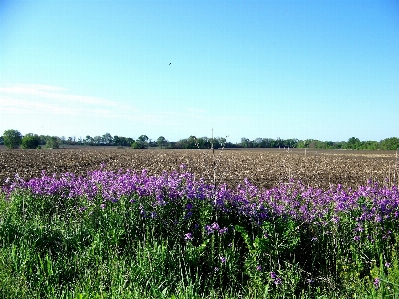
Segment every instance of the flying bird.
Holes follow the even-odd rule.
[[[171,63],[168,64],[171,65]]]

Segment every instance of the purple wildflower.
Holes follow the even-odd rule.
[[[375,278],[374,283],[373,283],[375,288],[378,289],[380,284],[380,280],[377,276],[377,278]]]
[[[225,228],[221,228],[219,231],[220,234],[224,234],[227,233],[228,229],[227,227],[223,227]]]
[[[225,257],[221,256],[220,255],[220,259],[222,263],[225,263],[227,259]]]
[[[279,278],[275,272],[271,272],[270,275],[270,276],[273,281],[275,285],[277,285],[281,284],[282,281],[280,277]]]
[[[185,235],[185,239],[186,241],[193,240],[193,236],[192,233],[186,233]]]
[[[211,225],[212,230],[216,231],[220,229],[219,224],[215,222]]]

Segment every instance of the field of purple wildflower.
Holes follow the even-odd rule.
[[[207,179],[191,172],[188,165],[182,164],[175,170],[150,175],[147,170],[109,170],[104,163],[98,170],[89,171],[84,176],[71,173],[45,174],[35,178],[25,179],[17,176],[2,186],[0,205],[0,297],[12,298],[270,298],[399,298],[398,238],[399,234],[399,191],[397,186],[370,181],[356,188],[335,184],[323,189],[291,179],[270,188],[262,188],[245,179],[233,188],[226,183],[211,184]]]

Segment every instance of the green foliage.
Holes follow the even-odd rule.
[[[386,150],[395,150],[399,149],[399,138],[393,137],[392,138],[388,138],[381,141],[380,143],[381,149]]]
[[[5,130],[3,134],[4,145],[8,147],[10,149],[14,149],[18,148],[22,141],[22,136],[20,132],[16,130],[11,129],[9,130]]]
[[[143,143],[139,141],[134,141],[131,145],[132,148],[135,149],[145,149],[146,147],[147,146]]]
[[[57,137],[53,136],[54,137],[50,137],[46,142],[46,148],[54,149],[58,149],[59,147],[59,141]]]
[[[135,149],[143,149],[147,148],[149,144],[148,143],[149,138],[145,135],[141,135],[136,141],[132,142],[131,147]]]
[[[40,143],[40,138],[37,134],[29,133],[30,134],[26,134],[22,139],[21,147],[25,149],[37,149]]]
[[[167,142],[167,141],[164,136],[160,136],[159,138],[158,136],[157,142],[158,146],[162,148],[162,147],[166,146]]]
[[[306,227],[288,217],[272,217],[260,226],[251,224],[245,219],[216,213],[210,203],[183,198],[163,206],[154,206],[151,198],[144,197],[122,198],[118,203],[104,202],[101,197],[89,202],[84,198],[61,200],[53,196],[38,196],[16,193],[8,200],[0,199],[0,298],[214,298],[396,298],[399,293],[398,247],[395,242],[378,236],[379,228],[365,227],[364,234],[372,236],[375,241],[361,240],[357,245],[353,243],[354,219],[360,215],[342,215],[339,224],[328,223]],[[204,227],[217,220],[220,226],[229,228],[227,233],[207,233]],[[358,204],[367,206],[371,201],[367,198],[360,198]],[[392,238],[397,238],[397,229],[392,228]],[[190,206],[191,217],[187,218],[186,206]],[[192,232],[192,239],[186,240],[183,236]],[[85,210],[77,209],[82,205],[86,206]]]

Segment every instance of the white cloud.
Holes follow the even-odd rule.
[[[17,84],[5,87],[0,87],[0,113],[12,113],[17,115],[29,113],[30,115],[35,114],[46,114],[81,117],[82,116],[88,117],[93,116],[97,117],[118,118],[141,112],[133,106],[125,103],[121,103],[103,98],[70,94],[64,88],[53,86],[30,84]]]
[[[80,134],[97,134],[108,131],[126,132],[126,136],[136,131],[161,133],[165,131],[176,132],[183,130],[200,130],[206,124],[211,123],[216,125],[221,119],[214,119],[203,109],[195,108],[166,110],[161,108],[157,110],[150,109],[150,102],[147,110],[137,109],[133,103],[139,101],[147,103],[149,99],[134,99],[134,102],[120,101],[116,99],[111,100],[106,98],[78,95],[62,87],[32,84],[14,84],[16,85],[0,86],[0,129],[17,128],[23,133],[32,132],[51,135]]]

